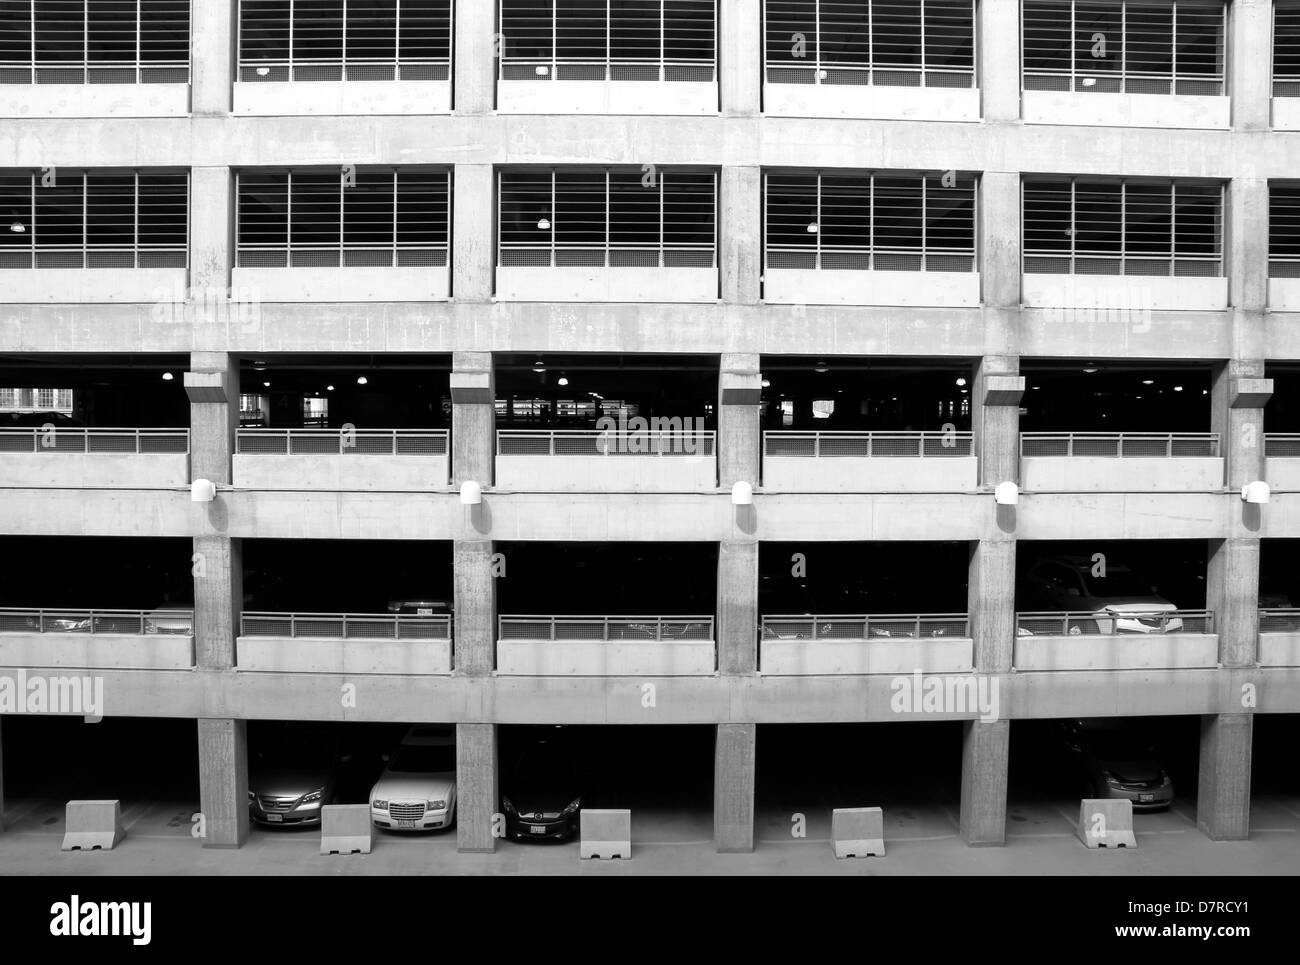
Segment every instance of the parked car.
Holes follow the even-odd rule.
[[[48,424],[58,428],[82,428],[86,425],[80,420],[66,413],[58,411],[35,411],[31,412],[18,412],[0,413],[0,428],[39,428]]]
[[[456,750],[454,728],[442,726],[416,725],[409,730],[391,756],[386,756],[387,766],[372,790],[369,799],[373,824],[377,827],[394,830],[426,830],[448,828],[454,824],[456,797]]]
[[[411,595],[390,599],[387,605],[387,612],[394,614],[429,616],[452,615],[452,603],[443,597],[436,595]]]
[[[1105,576],[1092,576],[1093,562],[1088,556],[1061,556],[1040,560],[1030,569],[1026,578],[1031,592],[1036,594],[1052,610],[1089,612],[1095,615],[1094,620],[1071,627],[1070,632],[1094,632],[1106,634],[1175,632],[1182,629],[1182,618],[1169,616],[1178,609],[1173,603],[1158,594],[1152,586],[1127,566],[1113,563],[1106,566]]]
[[[250,741],[249,783],[248,798],[251,818],[259,824],[278,827],[319,825],[322,806],[335,802],[342,766],[351,761],[332,732],[313,727],[287,723],[256,731]]]
[[[553,737],[540,737],[524,748],[514,767],[503,779],[502,808],[507,836],[516,840],[567,840],[578,832],[583,795],[583,780],[571,745],[558,733]]]
[[[157,634],[193,634],[193,603],[167,602],[161,603],[154,609],[145,613],[144,633]]]
[[[1111,721],[1070,720],[1061,723],[1061,736],[1082,780],[1082,795],[1089,798],[1129,799],[1135,811],[1162,809],[1169,806],[1174,798],[1174,784],[1160,761],[1157,749],[1145,734],[1122,723]]]

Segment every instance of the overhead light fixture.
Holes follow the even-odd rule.
[[[820,374],[824,374],[829,370],[827,364],[824,360],[820,360],[814,368],[814,371]]]
[[[1034,386],[1031,386],[1031,390],[1039,390],[1041,386],[1036,385],[1032,385]]]
[[[368,384],[368,378],[363,375],[356,378],[356,384],[364,386]]]
[[[263,369],[266,367],[267,363],[264,359],[258,359],[253,362],[254,369]]]
[[[1096,78],[1090,77],[1084,77],[1082,80],[1082,85],[1085,87],[1091,87],[1095,86],[1096,82]]]
[[[263,77],[269,76],[270,68],[266,66],[258,66],[256,70],[257,75]]]
[[[165,381],[173,381],[174,377],[173,373],[169,372],[163,372],[161,378]]]
[[[766,379],[762,379],[761,384],[762,388],[770,388],[771,384],[770,380]]]
[[[1176,392],[1182,392],[1183,390],[1183,386],[1179,385],[1173,387],[1173,391]]]
[[[1154,380],[1146,379],[1147,380],[1142,380],[1142,384],[1149,386],[1154,384]]]
[[[262,386],[269,388],[271,385],[270,381],[264,381]]]
[[[752,485],[746,481],[737,481],[732,488],[731,500],[733,505],[738,506],[752,505],[753,501],[753,492]]]
[[[1253,481],[1244,485],[1241,492],[1243,501],[1256,504],[1267,504],[1270,499],[1270,488],[1267,482],[1261,481]]]
[[[814,221],[809,223],[806,229],[807,233],[814,234],[818,233],[819,229],[819,225]]]
[[[331,392],[335,390],[335,386],[331,384],[327,385],[327,389],[326,390]]]
[[[25,224],[19,221],[13,221],[8,229],[13,233],[21,234],[26,232],[26,228]]]
[[[1207,395],[1209,394],[1209,390],[1205,389],[1202,390],[1202,395]]]
[[[568,386],[569,382],[568,377],[562,374],[557,380],[557,385],[562,386]]]
[[[546,367],[542,359],[538,357],[533,366],[532,371],[537,374],[541,374],[546,371]]]
[[[551,229],[551,221],[547,218],[543,217],[537,221],[537,229],[545,231]]]
[[[958,377],[954,383],[959,387],[966,386],[967,382],[966,378],[962,377]]]
[[[216,485],[209,480],[201,478],[192,482],[191,489],[191,497],[193,502],[210,502],[215,499],[216,489]]]
[[[467,480],[461,484],[460,495],[460,502],[464,505],[479,505],[482,501],[482,489],[480,484],[473,480]]]
[[[823,80],[827,79],[828,74],[825,69],[819,69],[817,74],[818,80]]]
[[[1099,370],[1094,367],[1086,367],[1081,370],[1086,374],[1094,374]]]
[[[1018,504],[1019,490],[1015,482],[1007,481],[997,485],[994,492],[995,500],[998,505],[1014,505]]]
[[[549,76],[549,67],[545,65],[538,65],[535,69],[536,76]]]

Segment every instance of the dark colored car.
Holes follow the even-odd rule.
[[[66,413],[58,411],[36,411],[32,412],[16,412],[0,413],[0,428],[39,428],[48,424],[58,428],[84,428],[84,423],[78,419]]]
[[[1061,734],[1068,752],[1072,756],[1080,778],[1083,797],[1129,799],[1135,811],[1160,809],[1170,806],[1174,796],[1173,783],[1160,761],[1158,751],[1151,739],[1140,730],[1117,721],[1062,721]]]
[[[258,729],[250,737],[249,788],[248,795],[251,818],[257,823],[269,826],[319,826],[322,806],[336,801],[343,766],[350,761],[333,732],[315,727],[287,724]]]
[[[578,831],[583,794],[583,779],[571,743],[558,736],[537,738],[524,747],[515,765],[503,781],[502,808],[507,836],[516,840],[568,840]]]

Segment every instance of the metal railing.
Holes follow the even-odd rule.
[[[765,250],[766,268],[771,270],[810,269],[837,271],[849,270],[866,271],[969,272],[975,271],[975,256],[968,250],[927,248],[893,249],[870,248],[865,246],[852,248],[844,247],[813,249],[805,246],[783,245],[768,245]]]
[[[499,81],[531,80],[536,81],[628,81],[712,83],[717,80],[714,62],[705,60],[650,58],[624,59],[616,58],[596,59],[517,57],[505,55],[500,58]]]
[[[189,84],[190,68],[187,60],[152,60],[120,63],[90,62],[68,62],[6,63],[0,64],[0,84],[79,85],[114,84]]]
[[[100,609],[42,608],[0,608],[0,633],[67,633],[71,632],[106,635],[115,634],[145,634],[160,633],[189,635],[193,633],[193,610],[152,610],[148,611]]]
[[[658,456],[690,455],[712,457],[716,449],[716,431],[631,431],[624,433],[595,430],[497,430],[497,455],[583,456],[610,456],[633,455]]]
[[[965,614],[880,614],[876,615],[780,615],[762,616],[760,634],[762,640],[806,640],[810,641],[951,638],[969,637],[969,617]]]
[[[1220,277],[1222,273],[1222,259],[1220,255],[1205,256],[1184,254],[1154,256],[1143,254],[1085,255],[1026,249],[1024,256],[1024,273],[1029,274],[1055,274],[1145,277]]]
[[[1264,438],[1264,454],[1266,458],[1295,458],[1300,457],[1300,433],[1265,433]]]
[[[1119,458],[1136,457],[1172,458],[1177,457],[1217,457],[1219,453],[1219,437],[1217,433],[1125,433],[1089,432],[1067,433],[1032,432],[1020,434],[1020,456],[1109,457]]]
[[[309,454],[406,455],[447,455],[449,435],[448,430],[344,429],[303,429],[247,428],[236,431],[236,454],[304,455]]]
[[[392,81],[396,80],[445,81],[450,80],[450,60],[446,58],[349,58],[343,59],[277,59],[241,58],[239,64],[239,81],[245,83],[269,82]]]
[[[451,617],[445,614],[439,615],[330,613],[296,613],[247,611],[240,614],[240,633],[244,636],[378,640],[387,639],[433,640],[452,639]]]
[[[1270,278],[1300,278],[1300,257],[1290,257],[1270,256],[1268,263],[1268,273]]]
[[[763,433],[764,456],[839,457],[955,457],[972,455],[972,432],[865,431],[861,432],[807,432],[774,430]]]
[[[638,247],[617,245],[595,246],[584,244],[535,244],[501,243],[500,248],[500,267],[563,267],[662,268],[667,267],[716,268],[716,246],[712,244],[647,246]]]
[[[1213,633],[1213,616],[1210,610],[1180,610],[1157,612],[1108,613],[1103,611],[1054,611],[1016,612],[1017,636],[1123,635],[1149,633],[1189,633],[1204,634]]]
[[[714,639],[713,616],[512,616],[498,617],[498,640],[606,641],[670,641],[687,640],[710,641]]]
[[[183,454],[189,452],[189,429],[76,428],[64,427],[51,423],[50,428],[34,427],[0,429],[0,452],[30,453],[35,452],[111,454],[119,453],[136,454],[172,453]]]
[[[1291,633],[1300,632],[1300,608],[1259,608],[1259,633]]]
[[[1029,68],[1023,72],[1024,91],[1049,91],[1103,93],[1128,93],[1205,96],[1221,96],[1224,91],[1224,79],[1222,73],[1187,73],[1171,74],[1166,72],[1101,70],[1092,72]]]
[[[974,86],[975,72],[973,68],[944,69],[901,66],[853,66],[842,64],[795,64],[788,60],[769,60],[766,64],[765,76],[768,83],[798,85],[833,86],[871,86],[929,88],[970,88]]]

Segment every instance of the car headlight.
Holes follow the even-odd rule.
[[[446,802],[443,800],[429,800],[427,806],[429,810],[443,810],[446,806]]]
[[[579,810],[581,805],[581,797],[575,799],[563,810],[565,815],[571,814]]]
[[[1162,786],[1169,786],[1173,783],[1170,777],[1167,773],[1163,773],[1161,782]]]
[[[512,801],[507,797],[502,797],[502,803],[504,811],[508,813],[516,813],[515,807]]]
[[[323,788],[309,793],[305,795],[301,798],[301,803],[317,802],[321,800],[323,793]]]
[[[376,799],[371,801],[371,807],[377,810],[386,811],[388,810],[388,800]]]
[[[1113,775],[1107,771],[1102,771],[1101,775],[1104,781],[1109,785],[1115,785],[1118,783]]]
[[[247,792],[249,802],[255,802],[256,798],[255,792],[252,789]]]

